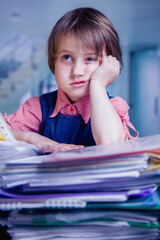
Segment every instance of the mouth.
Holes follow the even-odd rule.
[[[78,87],[85,85],[88,81],[82,80],[80,81],[76,81],[70,84],[71,86]]]

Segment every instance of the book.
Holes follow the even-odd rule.
[[[13,135],[4,119],[1,113],[0,114],[0,140],[3,141],[8,141],[15,142],[16,140]]]

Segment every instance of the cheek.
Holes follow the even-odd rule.
[[[99,66],[100,65],[99,62],[95,62],[94,64],[90,65],[89,69],[90,73],[93,73]]]
[[[61,72],[57,70],[59,69],[55,68],[56,69],[55,72],[55,79],[58,86],[60,85],[61,81],[59,80],[63,79],[61,75]]]
[[[57,63],[56,65],[55,63],[55,77],[56,81],[60,81],[58,80],[61,79],[63,76],[65,72],[65,69],[64,71],[63,66]]]
[[[57,66],[55,69],[55,79],[58,86],[59,87],[63,90],[64,90],[67,82],[68,77],[66,76],[68,76],[65,69],[64,68],[60,66],[61,67]]]

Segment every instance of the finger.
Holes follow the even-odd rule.
[[[66,145],[68,144],[64,145],[60,146],[60,145],[56,147],[56,150],[58,151],[61,150],[59,151],[64,150],[69,150],[82,148],[85,146],[81,145]]]
[[[107,57],[106,52],[106,51],[107,50],[103,49],[102,54],[99,58],[99,65],[101,65],[106,57]]]
[[[115,57],[114,60],[114,64],[118,74],[119,74],[120,70],[120,63]]]
[[[72,147],[72,149],[80,149],[85,147],[83,146],[76,146]]]
[[[108,55],[107,58],[109,62],[114,64],[114,62],[115,64],[117,60],[116,57],[111,56],[113,55]]]
[[[69,149],[77,149],[84,148],[84,146],[76,145],[74,146],[70,146],[66,147],[67,151]]]
[[[120,72],[120,62],[118,60],[117,69],[118,75]]]
[[[85,147],[83,145],[79,145],[69,144],[62,144],[63,146],[76,148],[80,148]]]
[[[120,70],[120,62],[116,59],[118,58],[111,56],[113,55],[110,55],[106,58],[108,58],[108,62],[114,66],[117,72],[118,74]]]
[[[107,56],[105,48],[103,48],[102,54],[102,58]]]
[[[71,145],[71,147],[76,148],[83,148],[85,146],[81,145]]]

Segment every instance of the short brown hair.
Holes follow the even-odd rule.
[[[74,34],[75,37],[79,39],[85,47],[90,48],[94,48],[99,56],[101,54],[104,47],[106,48],[106,54],[117,58],[121,64],[121,66],[123,65],[122,60],[122,52],[120,47],[119,38],[117,32],[112,24],[108,18],[104,14],[97,10],[92,8],[78,8],[68,12],[62,17],[56,23],[51,32],[47,43],[48,61],[49,66],[51,71],[54,73],[54,65],[58,44],[60,40],[64,36],[70,33]]]

